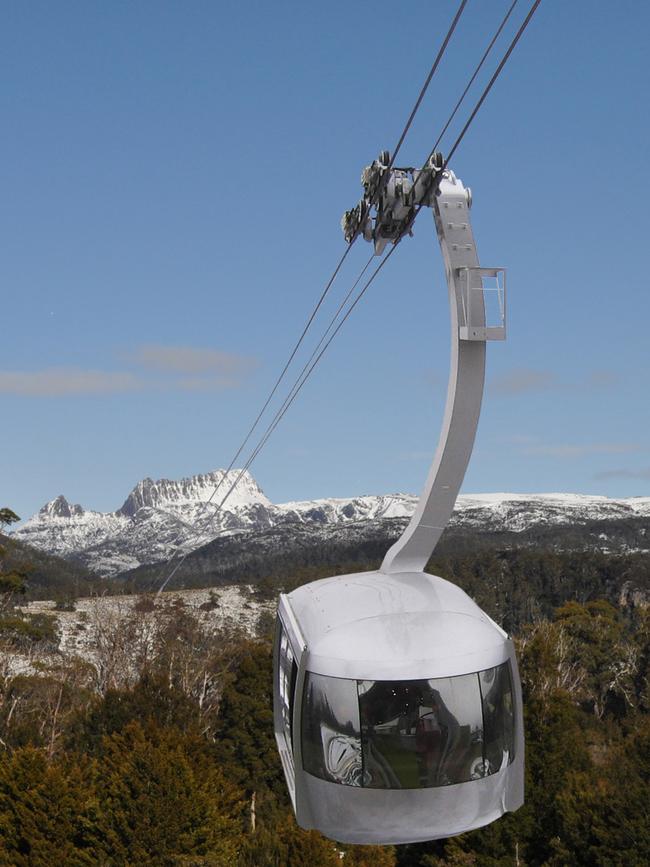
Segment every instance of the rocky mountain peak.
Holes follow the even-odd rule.
[[[195,504],[210,500],[216,488],[225,495],[240,474],[241,470],[232,470],[227,473],[223,470],[214,471],[177,480],[162,479],[154,480],[148,477],[137,483],[116,514],[133,518],[140,508],[171,509],[191,503]],[[270,502],[265,496],[251,475],[246,470],[229,498],[229,507],[237,505],[252,505],[258,503],[270,506]]]
[[[39,514],[44,517],[57,518],[69,518],[75,516],[81,515],[85,512],[81,505],[77,504],[70,504],[63,495],[59,495],[54,499],[43,506],[40,510]]]

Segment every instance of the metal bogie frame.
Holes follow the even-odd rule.
[[[446,169],[430,202],[446,269],[451,315],[451,360],[449,384],[441,436],[422,495],[405,532],[388,551],[378,571],[332,577],[308,584],[280,597],[274,657],[274,717],[276,738],[298,823],[344,843],[396,844],[446,837],[486,825],[523,804],[524,748],[521,690],[512,640],[458,586],[423,571],[450,517],[472,453],[484,386],[486,340],[505,338],[505,282],[503,269],[480,268],[469,216],[472,195],[450,171]],[[486,323],[484,278],[496,279],[501,323]]]

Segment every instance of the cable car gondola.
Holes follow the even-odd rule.
[[[371,196],[343,218],[348,242],[361,233],[379,251],[408,232],[420,207],[431,206],[446,269],[451,311],[451,371],[442,434],[422,497],[406,530],[388,552],[379,570],[317,580],[279,598],[274,658],[274,722],[276,739],[298,824],[344,843],[397,844],[447,837],[483,826],[523,804],[524,749],[521,689],[512,639],[458,587],[423,570],[453,510],[473,446],[484,386],[486,341],[505,338],[505,274],[502,268],[480,269],[469,216],[472,195],[435,154],[427,170],[394,169],[382,158],[364,173]],[[499,306],[495,325],[486,319],[486,299],[491,288]]]

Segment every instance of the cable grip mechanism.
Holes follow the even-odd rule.
[[[377,159],[364,168],[360,179],[365,192],[358,204],[344,213],[341,224],[345,239],[350,245],[360,234],[366,240],[374,243],[375,255],[381,255],[389,241],[396,245],[405,235],[412,235],[412,225],[420,208],[426,206],[431,207],[442,177],[444,161],[442,153],[434,152],[423,169],[391,167],[390,152],[382,151]]]

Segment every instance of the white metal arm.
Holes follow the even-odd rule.
[[[486,327],[483,275],[496,276],[502,269],[480,269],[474,238],[469,218],[472,194],[450,171],[446,171],[439,185],[439,193],[432,202],[435,224],[444,260],[449,291],[451,319],[451,360],[447,399],[441,436],[425,486],[412,519],[402,535],[386,554],[380,570],[386,573],[423,571],[452,513],[471,456],[480,413],[484,385],[486,339],[505,339],[505,307],[501,306],[502,322],[498,327]]]

